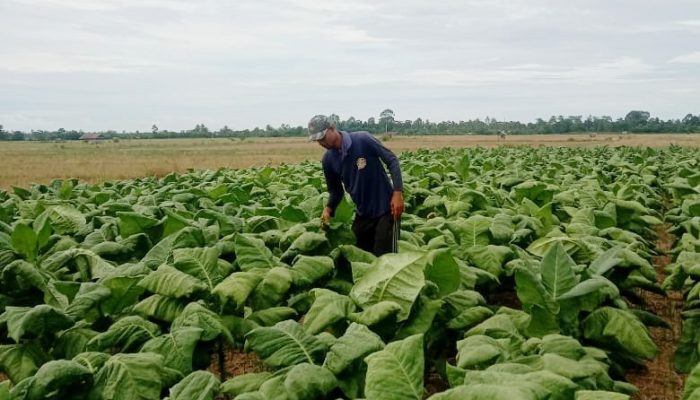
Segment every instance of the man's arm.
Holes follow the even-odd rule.
[[[344,192],[340,176],[330,167],[329,163],[324,160],[322,163],[323,165],[323,169],[326,181],[327,189],[330,195],[326,207],[329,210],[329,216],[333,216],[337,207],[343,198]]]
[[[402,177],[400,169],[399,161],[394,153],[383,145],[379,140],[368,134],[371,139],[369,144],[374,151],[387,166],[392,180],[394,192],[403,192],[403,186]]]
[[[395,154],[379,142],[380,141],[368,134],[371,139],[370,144],[374,151],[387,166],[390,173],[393,186],[393,193],[390,202],[390,211],[395,220],[398,220],[404,211],[403,190],[403,182],[398,159]]]

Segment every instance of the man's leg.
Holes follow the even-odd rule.
[[[390,213],[388,213],[378,218],[374,235],[373,253],[377,256],[393,252],[394,220]]]
[[[375,230],[377,223],[377,218],[364,218],[356,216],[353,222],[352,229],[356,237],[356,244],[359,248],[368,252],[374,252]]]

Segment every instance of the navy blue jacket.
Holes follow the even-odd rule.
[[[356,207],[357,216],[369,218],[381,216],[390,211],[390,202],[393,191],[404,191],[398,158],[378,140],[369,133],[364,131],[354,132],[339,131],[342,137],[341,149],[328,149],[322,158],[322,164],[330,197],[327,206],[334,212],[343,197],[344,190],[348,192]],[[393,187],[381,162],[388,166],[391,176]]]

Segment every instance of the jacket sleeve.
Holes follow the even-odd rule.
[[[393,185],[393,190],[396,191],[403,192],[403,184],[399,161],[394,153],[383,145],[380,141],[370,134],[368,133],[369,138],[368,143],[370,147],[387,166],[390,174]]]
[[[324,158],[322,162],[323,169],[326,181],[327,189],[330,195],[326,206],[332,210],[332,215],[334,215],[336,209],[342,199],[344,194],[344,190],[342,184],[340,176],[330,167],[330,163]]]

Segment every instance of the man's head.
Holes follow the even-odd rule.
[[[339,148],[340,136],[335,126],[335,123],[327,117],[323,115],[316,115],[308,122],[309,141],[316,141],[323,147],[327,149],[334,148]]]

